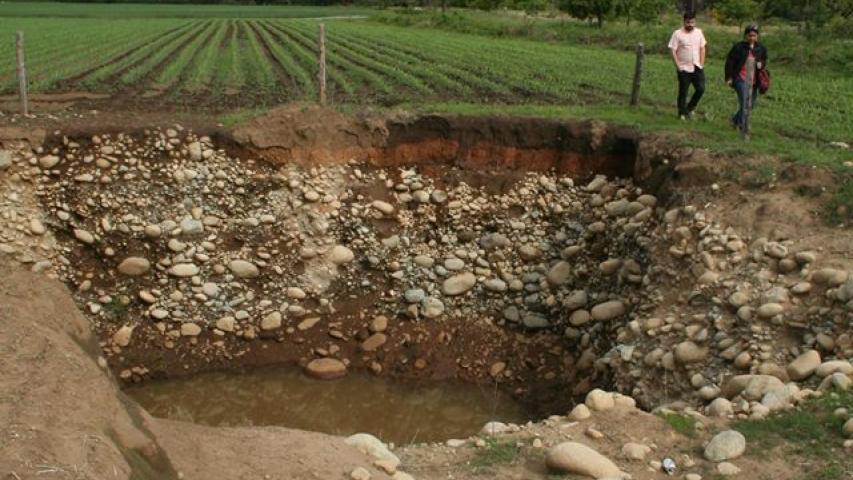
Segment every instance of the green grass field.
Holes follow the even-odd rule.
[[[407,107],[412,110],[485,114],[496,113],[597,118],[656,131],[673,132],[686,143],[732,153],[766,153],[849,171],[841,165],[852,158],[848,151],[830,147],[830,142],[852,142],[853,76],[840,62],[849,57],[849,40],[823,43],[817,63],[811,66],[781,47],[772,35],[794,35],[780,27],[767,33],[774,83],[771,92],[759,99],[752,142],[746,145],[726,123],[735,106],[735,94],[722,83],[722,44],[735,41],[739,34],[730,28],[705,28],[714,45],[707,68],[708,91],[700,107],[700,120],[685,125],[675,118],[676,75],[668,57],[660,52],[673,26],[627,27],[613,25],[602,30],[566,20],[530,19],[492,14],[452,13],[443,24],[438,13],[377,13],[371,18],[329,18],[370,13],[360,8],[289,7],[0,3],[0,62],[0,93],[12,94],[15,88],[13,32],[25,31],[30,89],[36,92],[86,91],[108,93],[130,102],[137,97],[156,107],[222,112],[244,109],[256,110],[288,101],[315,98],[318,22],[327,25],[327,70],[330,102],[343,108],[366,105]],[[627,107],[635,56],[627,47],[641,40],[650,45],[645,67],[640,108]]]

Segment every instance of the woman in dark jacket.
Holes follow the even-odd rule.
[[[758,71],[767,67],[767,49],[758,42],[759,30],[756,25],[750,25],[745,29],[744,40],[735,44],[728,54],[725,69],[725,75],[726,83],[737,91],[739,109],[731,120],[734,127],[744,129],[744,113],[748,89],[746,78],[746,65],[749,57],[754,57],[756,64],[756,70],[753,81],[751,109],[754,108],[758,93]]]

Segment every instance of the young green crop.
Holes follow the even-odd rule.
[[[145,45],[153,39],[186,23],[186,20],[147,20],[143,21],[117,20],[106,22],[99,20],[86,20],[74,21],[51,19],[17,19],[7,22],[0,22],[0,38],[8,38],[12,46],[16,30],[24,31],[27,72],[31,91],[42,91],[50,89],[67,80],[106,63],[126,52]],[[0,55],[0,91],[12,91],[15,87],[15,58],[13,48]]]
[[[168,42],[156,50],[153,54],[134,65],[121,74],[118,80],[122,86],[134,85],[157,73],[165,66],[164,63],[179,51],[188,43],[199,36],[210,26],[209,22],[197,21],[192,25],[191,29],[180,36],[173,38]]]
[[[119,58],[91,71],[83,77],[78,80],[80,88],[95,90],[110,88],[103,83],[111,77],[116,76],[171,44],[175,40],[181,38],[193,29],[193,22],[188,22],[165,34],[159,34],[154,38],[141,45],[137,46],[134,50],[123,53]]]
[[[227,39],[228,30],[225,26],[224,21],[217,21],[217,26],[214,34],[210,40],[206,42],[197,56],[192,67],[189,71],[182,88],[191,93],[197,93],[202,91],[211,86],[215,75],[219,68],[221,46]]]
[[[224,44],[220,47],[220,55],[217,62],[218,70],[215,79],[214,89],[218,91],[232,91],[241,88],[245,83],[245,73],[241,67],[241,43],[239,37],[239,23],[235,20],[229,21],[228,30]]]
[[[253,88],[254,93],[262,95],[271,95],[281,89],[271,61],[268,57],[263,48],[256,32],[251,26],[249,22],[241,22],[241,30],[245,36],[248,44],[247,55],[242,57],[242,63],[241,68],[249,73],[248,82]]]
[[[277,43],[268,29],[263,25],[256,21],[253,25],[261,39],[270,51],[271,56],[280,66],[284,71],[301,90],[303,97],[308,98],[315,98],[316,92],[315,82],[306,66],[302,65],[296,57],[286,48],[281,43]],[[295,91],[291,96],[295,97]]]
[[[395,66],[391,64],[376,59],[371,53],[367,52],[343,38],[337,36],[330,31],[327,35],[327,44],[329,49],[334,48],[335,55],[340,55],[342,62],[350,68],[355,68],[368,70],[377,76],[388,77],[388,81],[392,84],[409,87],[415,92],[420,94],[429,95],[433,93],[432,89],[417,78],[403,69],[403,65],[398,64]],[[311,32],[315,30],[315,25],[298,22],[287,22],[294,31],[298,32],[306,37],[310,37]],[[382,80],[383,85],[388,84]]]
[[[375,90],[387,95],[391,94],[393,91],[391,84],[387,83],[379,74],[369,69],[346,58],[342,53],[342,48],[327,41],[326,46],[326,56],[327,62],[341,71],[348,77],[353,79],[368,90]],[[279,28],[297,42],[308,48],[316,48],[317,41],[316,36],[299,29],[297,24],[293,22],[280,22]]]
[[[318,55],[311,47],[307,47],[297,41],[276,23],[265,23],[265,27],[271,32],[275,39],[281,43],[283,47],[292,52],[298,57],[301,64],[311,71],[317,72],[317,59]],[[355,94],[355,88],[348,79],[332,64],[327,67],[327,74],[332,83],[341,89],[345,94],[350,95]]]
[[[187,70],[200,50],[201,46],[210,41],[217,29],[222,27],[222,22],[214,21],[199,34],[194,37],[190,42],[180,47],[177,54],[173,60],[167,64],[157,75],[153,82],[153,88],[160,90],[164,90],[176,84],[180,83],[180,78]]]

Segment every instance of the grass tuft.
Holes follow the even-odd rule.
[[[660,416],[677,432],[685,436],[692,438],[696,436],[696,427],[697,421],[692,417],[675,413],[667,413]]]
[[[832,198],[828,203],[826,209],[826,219],[829,224],[841,224],[853,220],[853,176],[848,176],[841,181],[839,186],[834,193]]]
[[[512,463],[520,455],[520,449],[514,440],[501,441],[491,438],[486,440],[486,446],[478,450],[473,459],[471,460],[470,465],[476,468],[488,467],[495,465]]]

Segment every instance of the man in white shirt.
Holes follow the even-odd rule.
[[[678,96],[678,113],[681,119],[691,118],[705,90],[705,82],[704,69],[706,54],[706,40],[702,31],[696,27],[695,14],[689,12],[684,14],[683,27],[673,32],[669,45],[673,61],[677,69],[679,89]],[[688,104],[687,99],[689,87],[692,83],[694,89],[694,93]]]

